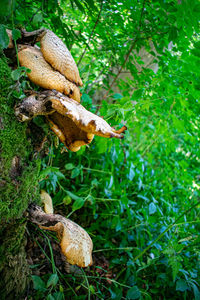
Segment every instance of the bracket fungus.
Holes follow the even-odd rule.
[[[32,95],[24,99],[20,105],[16,109],[16,115],[20,121],[28,120],[37,115],[46,115],[47,119],[50,124],[51,128],[68,149],[74,152],[78,151],[82,145],[90,144],[95,134],[96,135],[108,138],[112,137],[119,138],[123,138],[123,134],[127,127],[125,126],[118,130],[113,129],[105,120],[87,110],[79,103],[56,91],[44,91],[36,95]]]
[[[40,36],[39,34],[38,40],[40,41],[41,47],[41,51],[45,59],[54,69],[58,71],[62,74],[69,80],[73,82],[79,86],[82,86],[83,84],[79,74],[79,72],[75,62],[71,54],[66,46],[61,39],[57,36],[51,31],[46,29]]]
[[[33,91],[30,96],[25,98],[22,102],[15,107],[15,113],[19,121],[27,121],[38,115],[44,115],[51,128],[68,149],[75,152],[79,150],[81,146],[90,144],[93,139],[94,135],[109,138],[123,138],[123,134],[127,128],[123,125],[120,130],[115,130],[102,118],[94,114],[87,110],[79,103],[81,95],[78,87],[83,85],[78,69],[74,60],[66,46],[52,31],[45,29],[40,29],[32,32],[27,32],[21,29],[22,37],[18,46],[18,57],[21,65],[31,70],[27,75],[32,82],[47,90],[37,92]],[[46,213],[39,207],[32,204],[29,208],[29,213],[31,221],[39,225],[40,228],[56,232],[60,240],[61,249],[70,264],[75,264],[80,267],[86,267],[92,265],[92,254],[93,244],[91,238],[83,228],[70,220],[60,215],[53,213],[53,207],[51,197],[43,190],[41,196],[45,206]],[[9,47],[13,47],[11,32],[8,32],[10,42]],[[33,46],[39,40],[41,48]]]
[[[68,80],[61,74],[53,69],[44,58],[42,52],[38,49],[34,47],[30,46],[25,46],[21,45],[18,46],[19,50],[18,55],[19,61],[21,65],[31,70],[31,72],[27,74],[30,80],[34,83],[46,89],[54,89],[69,96],[76,101],[80,102],[80,91],[78,87],[73,83]]]
[[[80,77],[78,69],[74,60],[69,51],[61,39],[56,36],[52,31],[43,28],[29,33],[22,29],[22,36],[25,42],[32,40],[32,44],[39,40],[41,48],[28,45],[20,44],[18,46],[19,51],[18,55],[20,64],[32,71],[27,74],[30,80],[41,87],[48,90],[40,93],[36,93],[26,98],[16,109],[16,114],[21,121],[25,121],[37,115],[46,115],[46,118],[49,123],[51,128],[68,149],[74,152],[78,151],[82,145],[90,144],[93,139],[94,135],[110,138],[112,137],[119,138],[123,138],[123,134],[127,128],[124,126],[118,130],[113,129],[107,122],[98,116],[88,111],[79,103],[81,95],[78,85],[82,87],[82,81]]]
[[[77,224],[70,220],[65,218],[58,214],[47,214],[38,206],[31,204],[29,210],[30,220],[38,225],[42,229],[53,231],[55,231],[60,241],[61,250],[64,255],[69,263],[73,265],[75,264],[80,267],[86,267],[92,265],[93,261],[92,260],[92,256],[93,244],[91,239],[87,232],[81,227]]]

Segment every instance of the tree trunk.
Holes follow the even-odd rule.
[[[11,77],[11,71],[4,56],[0,55],[0,120],[0,127],[1,131],[0,136],[0,170],[1,174],[0,183],[0,255],[0,289],[1,299],[16,299],[20,298],[24,291],[28,280],[29,268],[26,259],[25,246],[26,242],[25,238],[26,220],[25,212],[29,203],[33,200],[37,202],[39,198],[38,183],[39,162],[34,162],[32,158],[33,156],[33,149],[30,140],[27,139],[26,132],[27,125],[23,123],[19,123],[16,118],[14,112],[15,101],[20,101],[14,98],[14,83]]]

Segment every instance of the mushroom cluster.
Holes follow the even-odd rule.
[[[24,99],[22,103],[16,108],[16,115],[20,121],[27,121],[37,115],[46,115],[46,118],[51,128],[68,149],[74,152],[78,151],[82,145],[90,144],[93,139],[94,135],[110,138],[110,137],[123,138],[122,134],[127,129],[125,125],[119,130],[114,129],[102,118],[85,109],[80,103],[81,93],[78,87],[83,85],[76,64],[72,56],[62,40],[55,35],[52,31],[45,29],[41,29],[32,33],[23,31],[24,38],[34,36],[36,41],[40,42],[41,47],[22,44],[18,44],[18,54],[20,65],[28,68],[32,71],[27,74],[30,80],[44,89],[41,93],[36,93]]]
[[[74,60],[64,43],[52,31],[45,29],[40,29],[33,32],[28,32],[21,30],[22,38],[18,45],[18,56],[20,65],[32,70],[27,75],[32,82],[44,89],[39,92],[33,91],[30,96],[26,97],[15,109],[15,113],[19,121],[28,121],[38,115],[44,115],[54,133],[58,136],[61,142],[70,150],[74,152],[78,151],[82,145],[90,144],[93,139],[94,135],[110,138],[123,138],[123,134],[127,128],[124,125],[120,130],[115,130],[102,118],[85,109],[80,103],[81,94],[78,87],[83,85],[78,69]],[[86,231],[82,227],[58,214],[53,213],[52,199],[45,191],[41,191],[41,198],[44,204],[44,208],[45,212],[38,206],[32,204],[29,208],[29,216],[32,221],[40,226],[40,228],[56,232],[60,241],[61,250],[70,264],[75,264],[81,267],[86,267],[92,265],[92,254],[93,244],[91,239]],[[12,37],[11,31],[7,30],[10,41],[8,48],[13,48]],[[40,41],[40,48],[35,44]]]

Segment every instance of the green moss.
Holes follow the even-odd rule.
[[[38,183],[39,162],[31,161],[33,151],[29,140],[27,139],[26,132],[27,125],[18,121],[15,116],[14,111],[14,100],[12,94],[13,82],[11,78],[11,71],[6,62],[5,58],[0,58],[0,109],[1,113],[0,124],[1,128],[0,141],[0,150],[1,154],[0,169],[1,174],[0,185],[0,192],[1,196],[0,201],[0,216],[1,220],[7,221],[13,218],[20,218],[22,214],[27,208],[29,202],[35,200],[36,202],[39,198]],[[15,163],[16,158],[18,162]]]
[[[26,134],[27,128],[27,124],[18,122],[14,113],[15,100],[12,94],[14,87],[14,83],[11,77],[11,70],[8,66],[5,57],[0,57],[0,113],[0,171],[1,175],[0,182],[0,268],[0,281],[1,299],[22,299],[21,295],[26,287],[29,271],[26,260],[25,245],[25,239],[24,235],[26,226],[26,219],[23,214],[27,208],[28,204],[33,201],[38,202],[39,198],[39,193],[38,176],[40,165],[40,161],[33,161],[33,151],[31,143]]]
[[[26,222],[23,220],[19,220],[16,222],[8,224],[1,229],[0,234],[0,281],[1,299],[13,299],[20,295],[26,287],[29,270],[28,265],[24,262],[26,262],[26,255],[24,247],[25,246],[24,239],[24,234],[26,226]]]

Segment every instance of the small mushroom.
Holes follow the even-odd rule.
[[[41,191],[40,196],[42,201],[44,205],[44,209],[45,213],[49,214],[53,214],[54,210],[53,212],[53,206],[52,199],[48,193],[46,191],[42,190]]]
[[[69,96],[76,101],[80,102],[80,91],[78,87],[73,83],[68,80],[62,75],[58,72],[53,69],[46,61],[43,56],[41,50],[31,46],[25,46],[19,45],[19,52],[18,54],[20,65],[30,69],[32,71],[27,74],[30,80],[36,84],[46,89],[54,89]]]
[[[58,237],[60,241],[61,250],[70,264],[79,266],[80,267],[86,267],[92,265],[93,261],[92,260],[92,256],[93,244],[91,239],[87,232],[81,227],[77,224],[70,220],[63,217],[63,216],[56,214],[47,214],[38,206],[32,204],[29,208],[29,213],[31,221],[39,225],[40,228],[56,232]]]
[[[69,80],[80,86],[84,85],[83,84],[79,74],[79,72],[75,62],[71,54],[62,40],[51,31],[46,29],[39,37],[38,39],[40,40],[41,48],[42,53],[45,59],[54,69],[58,71],[62,74]]]

